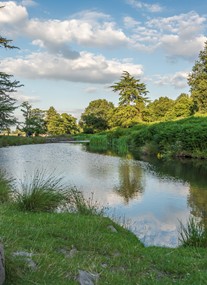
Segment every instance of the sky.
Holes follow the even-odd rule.
[[[137,79],[146,84],[149,99],[152,101],[164,95],[175,100],[182,93],[189,93],[189,87],[187,83],[187,77],[204,46],[207,33],[207,0],[142,0],[63,0],[59,1],[51,0],[24,0],[20,1],[0,1],[0,6],[4,6],[0,11],[0,35],[13,40],[13,44],[20,49],[0,49],[0,70],[12,75],[24,85],[13,96],[18,99],[18,104],[24,101],[28,101],[35,108],[46,110],[52,105],[60,113],[66,112],[78,118],[92,100],[105,99],[118,105],[119,94],[113,92],[110,86],[115,82],[119,81],[123,71],[127,71]]]

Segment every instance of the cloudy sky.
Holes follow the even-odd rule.
[[[63,0],[59,1],[39,0],[24,0],[22,1],[0,1],[0,6],[4,6],[0,11],[0,35],[13,40],[13,44],[19,47],[19,50],[0,50],[0,70],[11,74],[24,85],[15,95],[20,102],[27,100],[35,107],[46,109],[53,105],[59,112],[67,112],[77,117],[88,105],[90,101],[97,99],[106,99],[117,105],[118,101],[118,94],[113,93],[109,87],[113,82],[118,81],[123,71],[127,71],[131,74],[145,83],[149,92],[149,98],[153,100],[161,96],[167,96],[174,99],[182,93],[189,91],[186,78],[199,54],[206,40],[207,28],[207,0],[145,0],[141,1],[135,0]]]

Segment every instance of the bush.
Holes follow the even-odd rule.
[[[191,217],[187,223],[187,224],[185,227],[181,221],[180,223],[179,236],[179,240],[182,246],[187,247],[185,246],[202,247],[207,247],[207,231],[205,227],[201,222],[198,222],[194,219],[196,218]]]
[[[64,188],[61,182],[63,178],[56,178],[51,175],[53,174],[47,175],[45,171],[41,172],[42,171],[35,171],[34,175],[27,180],[20,183],[19,189],[14,191],[14,201],[18,208],[23,211],[42,212],[49,212],[53,211],[59,207],[67,202],[67,195],[68,191]]]

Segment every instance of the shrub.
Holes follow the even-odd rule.
[[[70,188],[68,195],[68,204],[67,204],[69,212],[76,212],[80,214],[87,215],[103,215],[105,210],[105,208],[100,206],[97,201],[94,200],[93,192],[90,198],[86,199],[81,191],[78,191],[75,187],[71,189]]]
[[[184,226],[182,222],[180,222],[179,237],[179,242],[180,242],[182,246],[187,247],[185,246],[202,247],[207,247],[207,231],[205,227],[201,222],[197,222],[194,217],[190,217],[190,218],[188,221],[186,226]]]
[[[15,203],[19,209],[24,211],[41,212],[49,212],[53,211],[63,204],[67,203],[67,192],[64,186],[61,184],[62,178],[56,178],[51,174],[47,175],[46,171],[35,171],[34,175],[25,181],[21,181],[19,189],[14,191],[14,197]]]

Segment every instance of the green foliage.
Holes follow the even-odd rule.
[[[190,117],[190,118],[169,122],[158,123],[146,126],[133,134],[132,141],[133,145],[137,147],[141,147],[148,143],[152,142],[157,145],[158,152],[163,153],[170,156],[174,155],[181,156],[190,156],[199,157],[206,156],[207,148],[207,118],[197,117]]]
[[[12,192],[13,179],[8,177],[7,173],[4,171],[0,169],[0,204],[2,203],[9,202],[11,200]]]
[[[44,137],[32,137],[14,136],[0,136],[0,147],[13,146],[19,145],[36,144],[45,143],[46,141]]]
[[[186,226],[185,227],[181,221],[180,223],[179,236],[179,240],[182,246],[187,247],[187,246],[194,247],[207,247],[207,231],[202,223],[195,220],[195,218],[191,217],[190,217],[188,221]]]
[[[36,109],[32,109],[32,106],[26,101],[24,102],[23,102],[21,106],[22,108],[21,110],[25,119],[25,121],[21,130],[22,131],[26,133],[26,136],[30,136],[34,134],[37,136],[37,135],[46,133],[46,124],[44,119],[45,115],[45,112],[37,108]]]
[[[17,100],[10,96],[10,94],[15,92],[17,88],[21,87],[22,85],[18,82],[20,81],[13,80],[12,82],[11,78],[14,76],[4,73],[5,72],[0,72],[0,131],[6,129],[10,126],[14,125],[17,121],[14,115],[14,112],[17,107],[15,105]],[[12,41],[5,38],[0,36],[0,47],[2,47],[10,49],[17,48],[9,44]]]
[[[94,133],[106,130],[109,128],[109,121],[110,115],[114,108],[114,107],[113,103],[106,101],[108,100],[103,99],[99,99],[90,102],[89,105],[82,114],[81,116],[81,120],[80,124],[82,127],[85,133]]]
[[[73,116],[66,113],[60,114],[56,111],[54,107],[50,107],[48,111],[46,113],[46,122],[47,130],[50,135],[56,135],[75,134],[79,132],[78,124],[77,126],[76,120]]]
[[[105,207],[101,207],[98,202],[94,200],[94,195],[92,192],[90,197],[87,199],[86,199],[81,191],[78,191],[75,187],[71,189],[70,189],[68,193],[68,199],[67,197],[68,202],[67,204],[68,210],[71,212],[75,212],[84,215],[103,215],[105,210]]]
[[[60,206],[66,203],[67,199],[67,192],[61,183],[62,179],[60,178],[55,178],[52,174],[48,175],[45,171],[36,171],[32,177],[27,177],[27,180],[21,181],[20,185],[20,189],[14,189],[14,201],[18,208],[23,211],[40,212],[51,212],[55,210]]]
[[[120,97],[119,100],[119,105],[122,106],[136,105],[137,110],[140,112],[142,111],[145,104],[145,103],[149,101],[147,100],[146,96],[148,92],[144,83],[140,83],[140,79],[136,79],[132,76],[126,71],[124,71],[119,82],[114,83],[110,88],[115,92],[119,92]]]
[[[168,98],[169,97],[160,97],[160,98],[153,101],[154,102],[149,103],[144,113],[144,120],[150,122],[158,121],[162,121],[165,120],[165,117],[168,111],[173,107],[174,103],[174,101],[173,100]]]
[[[191,89],[191,96],[195,105],[195,110],[201,113],[206,113],[207,111],[207,42],[205,42],[204,50],[200,51],[198,59],[193,67],[192,72],[189,74],[188,79],[188,84],[190,85]]]
[[[110,126],[113,127],[124,127],[124,128],[133,126],[141,121],[140,114],[136,106],[132,106],[128,105],[130,106],[120,106],[116,108],[114,108],[113,112],[111,112],[110,122]]]

